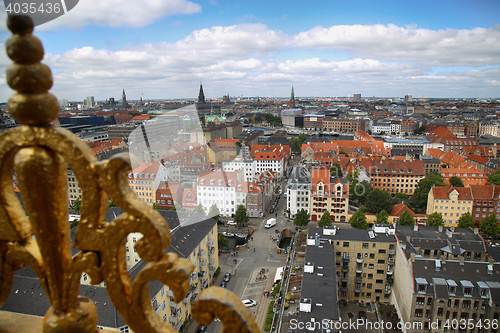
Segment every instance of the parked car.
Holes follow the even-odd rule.
[[[229,282],[231,277],[231,273],[227,272],[224,277],[223,279],[224,280],[222,281]]]
[[[197,333],[205,333],[207,329],[207,327],[205,326],[199,326],[197,330]]]
[[[232,221],[228,221],[227,224],[227,225],[236,226],[237,226],[237,223],[231,220]]]
[[[224,281],[222,281],[220,286],[223,288],[226,288],[226,282]]]
[[[247,307],[252,307],[257,305],[257,302],[255,300],[249,299],[244,299],[246,300],[242,300],[242,303]]]

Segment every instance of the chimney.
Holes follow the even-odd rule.
[[[414,231],[417,232],[419,228],[419,227],[416,223],[414,226]]]
[[[413,263],[415,261],[415,257],[416,257],[415,253],[411,253],[410,258]]]
[[[446,263],[446,256],[445,255],[441,255],[441,257],[440,258],[442,263]]]
[[[465,259],[463,255],[462,255],[460,256],[459,257],[460,265],[464,265],[464,263]]]
[[[409,243],[411,243],[411,236],[407,235],[406,237],[406,241]]]
[[[488,257],[488,263],[491,265],[495,264],[494,263],[494,258],[490,257]]]
[[[453,231],[450,229],[446,229],[446,236],[450,238],[452,238],[453,234]]]
[[[477,227],[475,228],[474,229],[474,234],[476,234],[477,236],[478,232],[479,229]]]
[[[439,232],[443,232],[443,226],[439,226],[438,229]]]

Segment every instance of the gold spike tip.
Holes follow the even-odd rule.
[[[7,24],[9,30],[15,34],[23,35],[26,34],[30,34],[33,32],[34,26],[32,19],[28,16],[24,15],[9,15]]]

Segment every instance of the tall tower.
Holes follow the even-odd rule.
[[[292,84],[291,97],[290,104],[290,108],[294,109],[295,108],[295,104],[294,89]]]
[[[126,95],[124,90],[123,88],[122,99],[123,108],[127,108]]]
[[[200,82],[200,87],[198,99],[198,103],[204,104],[205,102],[205,96],[203,90],[202,84]]]

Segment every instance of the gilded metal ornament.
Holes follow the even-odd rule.
[[[6,42],[7,54],[15,62],[7,70],[7,84],[18,92],[9,99],[8,108],[13,118],[23,125],[0,135],[0,306],[4,304],[10,292],[14,271],[28,264],[38,276],[52,306],[44,317],[43,332],[95,332],[98,318],[95,306],[89,299],[78,295],[80,275],[84,272],[89,275],[93,285],[105,281],[110,299],[132,331],[139,332],[176,332],[153,311],[149,292],[149,281],[157,280],[167,285],[173,291],[175,303],[181,301],[189,290],[190,275],[194,267],[191,262],[172,253],[165,253],[170,243],[170,229],[159,213],[137,198],[127,183],[127,173],[131,168],[128,154],[117,155],[106,161],[98,162],[87,145],[69,131],[47,124],[58,116],[59,106],[56,97],[48,92],[52,84],[52,76],[49,68],[39,62],[43,57],[43,48],[39,39],[32,35],[33,24],[28,17],[19,16],[9,18],[9,27],[14,35]],[[260,332],[251,315],[234,294],[222,288],[212,287],[203,291],[192,308],[193,317],[206,325],[216,316],[221,319],[225,332]],[[68,220],[67,165],[71,167],[82,188],[81,218],[75,237],[74,247],[82,251],[72,259]],[[144,236],[134,245],[140,257],[148,263],[132,282],[127,269],[125,245],[128,233],[140,232]],[[125,212],[108,224],[104,220],[110,198]],[[16,175],[26,211],[22,207],[15,194],[12,184],[13,169]]]

